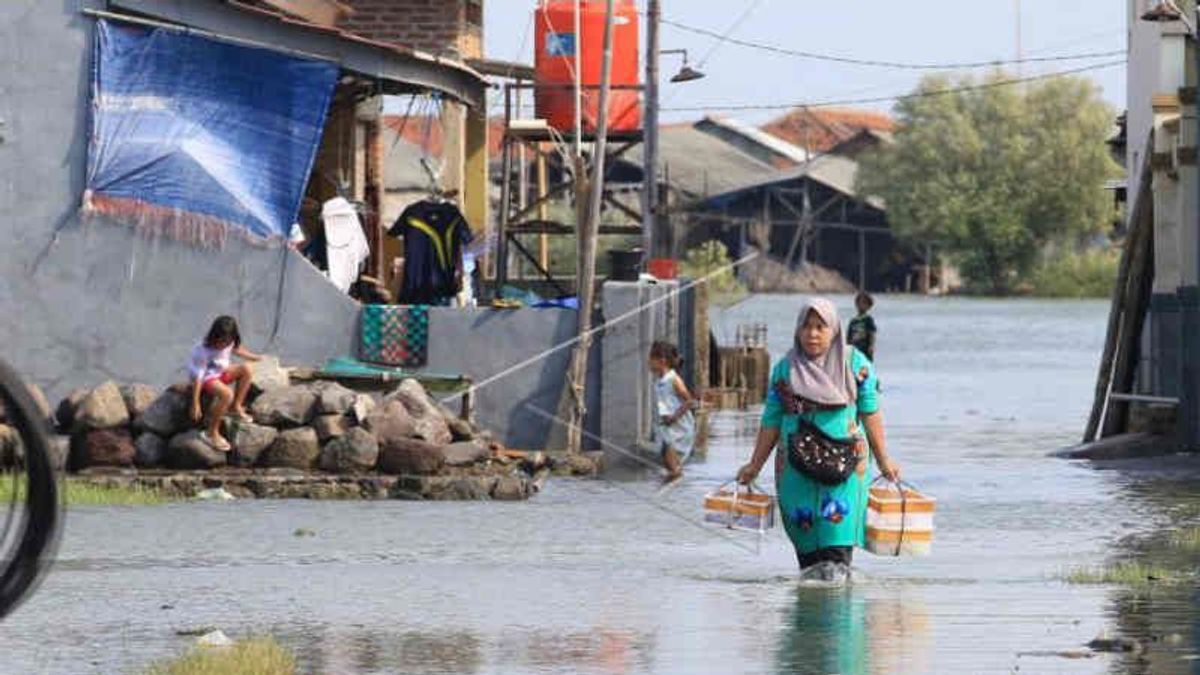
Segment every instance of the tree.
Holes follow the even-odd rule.
[[[898,124],[895,142],[863,157],[858,178],[860,193],[881,197],[886,204],[890,226],[899,237],[915,243],[935,243],[960,265],[967,282],[998,294],[1008,294],[1032,268],[1040,251],[1050,242],[1078,244],[1103,229],[1111,201],[1102,188],[1104,180],[1120,173],[1105,144],[1115,115],[1090,81],[1072,76],[1004,86],[1005,75],[998,71],[982,81],[934,76],[923,79],[915,94],[896,105]],[[943,94],[937,92],[964,87],[977,87]]]

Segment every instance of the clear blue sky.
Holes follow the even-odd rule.
[[[750,11],[731,36],[795,49],[863,59],[929,63],[988,61],[1014,58],[1017,50],[1017,0],[941,0],[842,2],[823,0],[662,0],[664,18],[724,34],[745,12]],[[663,25],[662,48],[688,48],[692,63],[707,73],[706,79],[684,84],[662,84],[664,108],[734,103],[796,103],[894,95],[910,91],[922,74],[918,72],[827,63],[768,53],[727,43],[714,48],[718,40]],[[1120,50],[1126,46],[1126,3],[1121,0],[1021,0],[1021,44],[1026,57]],[[533,63],[532,14],[536,0],[488,0],[485,4],[485,56]],[[1083,74],[1101,85],[1104,95],[1117,109],[1123,108],[1125,70],[1120,66]],[[1023,65],[1022,72],[1026,76],[1117,60],[1119,56],[1085,61]],[[722,112],[751,122],[763,122],[783,111]],[[664,121],[698,119],[705,112],[663,112]],[[661,70],[668,76],[678,68],[679,61],[666,56]],[[890,102],[863,106],[888,110]]]

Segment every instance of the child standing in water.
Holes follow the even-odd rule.
[[[252,371],[248,364],[231,364],[231,357],[235,355],[247,361],[258,361],[262,357],[242,347],[239,329],[236,320],[229,316],[219,316],[212,324],[204,340],[194,346],[189,359],[188,368],[192,384],[191,419],[198,424],[205,417],[201,405],[201,393],[212,395],[207,427],[202,433],[203,439],[218,451],[227,452],[232,448],[220,432],[220,422],[231,407],[234,416],[243,419],[251,418],[243,407],[251,385]]]
[[[693,398],[675,369],[682,364],[677,348],[673,344],[659,341],[652,344],[649,359],[649,366],[654,378],[654,437],[667,472],[664,483],[672,483],[682,478],[684,464],[692,452],[695,433],[695,423],[692,411]]]
[[[874,303],[872,296],[865,292],[859,292],[854,300],[858,315],[849,321],[846,333],[848,343],[866,356],[873,363],[877,329],[873,318],[870,313]]]

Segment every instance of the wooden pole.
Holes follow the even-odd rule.
[[[1132,242],[1131,257],[1122,315],[1114,358],[1109,392],[1131,393],[1140,360],[1142,330],[1151,295],[1153,278],[1153,215],[1147,209],[1139,224],[1137,238]],[[1102,438],[1126,432],[1129,403],[1125,401],[1114,401],[1110,399],[1104,411],[1100,434]]]
[[[578,334],[579,338],[572,357],[570,385],[574,396],[574,403],[568,437],[568,452],[575,453],[582,452],[582,433],[586,410],[587,366],[591,343],[591,323],[595,291],[594,283],[597,234],[601,212],[608,125],[608,99],[610,84],[612,56],[612,39],[615,0],[607,0],[600,87],[598,103],[599,107],[592,176],[587,189],[588,211],[579,233],[580,264],[578,274],[579,312]]]
[[[538,199],[540,203],[538,207],[538,218],[543,221],[547,221],[549,216],[548,205],[544,200],[548,190],[548,174],[546,157],[539,144],[539,151],[536,159],[537,181]],[[543,233],[539,235],[539,261],[542,269],[549,270],[549,236]]]
[[[1152,228],[1152,217],[1147,217],[1148,201],[1151,197],[1149,186],[1150,169],[1147,161],[1143,166],[1141,183],[1133,194],[1135,207],[1119,264],[1117,277],[1113,290],[1104,346],[1100,362],[1091,413],[1082,440],[1086,443],[1100,439],[1100,427],[1106,411],[1113,378],[1113,365],[1117,357],[1123,315],[1126,308],[1126,301],[1132,262],[1147,222]]]
[[[866,244],[866,235],[865,230],[860,228],[858,231],[859,283],[859,291],[866,291],[866,271],[867,267]],[[928,264],[931,269],[932,266],[932,260],[928,260]],[[927,246],[927,252],[930,250]]]

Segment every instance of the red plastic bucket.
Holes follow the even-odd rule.
[[[648,273],[658,279],[665,280],[671,280],[677,278],[678,272],[678,265],[676,260],[659,258],[649,260],[647,266]]]

